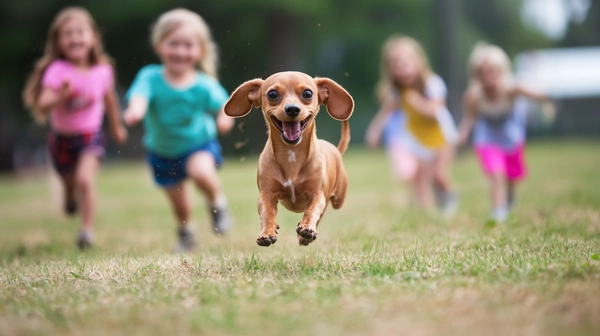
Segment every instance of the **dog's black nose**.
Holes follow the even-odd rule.
[[[295,117],[298,116],[301,110],[299,106],[295,104],[287,104],[286,106],[285,104],[285,109],[284,109],[286,114],[291,117]]]

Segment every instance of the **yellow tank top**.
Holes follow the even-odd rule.
[[[446,144],[446,141],[438,122],[437,119],[428,118],[419,113],[414,107],[410,105],[403,99],[401,99],[400,107],[405,112],[407,120],[407,128],[409,131],[418,142],[424,146],[431,149],[438,149]]]

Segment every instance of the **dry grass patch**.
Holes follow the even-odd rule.
[[[151,183],[142,164],[117,164],[104,166],[98,181],[100,198],[97,228],[98,244],[91,252],[79,253],[73,243],[77,222],[65,218],[52,206],[47,177],[18,182],[9,176],[0,177],[0,324],[0,335],[110,334],[289,335],[324,334],[331,335],[484,335],[592,335],[600,333],[600,180],[592,178],[600,165],[600,156],[591,155],[598,143],[581,141],[569,143],[543,143],[531,145],[528,152],[532,174],[522,188],[515,213],[504,226],[486,227],[487,189],[472,155],[459,158],[453,172],[461,191],[461,210],[455,218],[446,220],[433,213],[424,213],[407,207],[406,188],[391,181],[384,153],[350,150],[345,157],[351,184],[346,206],[338,211],[329,209],[319,229],[319,239],[308,248],[299,248],[294,230],[299,217],[282,210],[277,217],[282,227],[278,243],[267,249],[254,245],[260,226],[256,211],[255,160],[230,161],[221,172],[236,222],[235,230],[225,238],[212,235],[201,197],[195,197],[199,248],[194,254],[176,255],[172,252],[175,241],[173,218],[162,194]]]

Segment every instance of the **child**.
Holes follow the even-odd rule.
[[[518,96],[526,96],[545,103],[545,111],[551,119],[554,113],[551,102],[544,94],[515,81],[511,73],[511,65],[508,57],[504,51],[497,46],[479,43],[473,50],[469,62],[470,84],[464,96],[465,115],[459,128],[459,144],[465,144],[472,128],[474,146],[480,161],[481,166],[489,180],[493,209],[490,217],[497,222],[505,221],[513,204],[516,183],[526,175],[526,168],[524,154],[526,117],[524,112],[515,102]]]
[[[426,208],[431,206],[429,190],[433,184],[437,202],[443,213],[449,215],[457,208],[457,197],[450,186],[449,170],[453,154],[452,144],[456,139],[456,129],[451,116],[445,105],[446,89],[442,79],[431,71],[426,55],[418,42],[409,37],[393,36],[384,44],[380,80],[377,90],[381,107],[368,129],[365,140],[371,147],[375,147],[384,129],[388,147],[388,151],[395,169],[401,177],[412,182],[417,205]]]
[[[216,233],[223,234],[231,228],[231,221],[227,211],[227,201],[215,167],[222,164],[221,147],[217,140],[217,130],[221,133],[229,132],[235,122],[224,114],[222,107],[228,98],[228,94],[215,78],[217,61],[216,46],[211,37],[209,29],[204,20],[196,13],[183,9],[175,9],[161,15],[153,27],[151,39],[155,52],[163,65],[147,65],[140,70],[127,94],[129,105],[124,116],[126,124],[134,125],[143,119],[146,132],[143,142],[148,151],[148,161],[153,170],[155,182],[164,189],[173,208],[177,220],[179,241],[177,249],[181,251],[191,250],[196,245],[191,221],[191,201],[184,187],[184,181],[188,175],[205,195],[209,205],[213,226]]]
[[[93,245],[94,241],[93,229],[96,200],[94,183],[101,159],[105,152],[103,135],[101,129],[105,108],[113,137],[120,145],[126,141],[127,132],[120,120],[118,99],[114,86],[114,73],[111,59],[104,51],[99,31],[91,15],[87,10],[77,7],[69,7],[58,13],[50,27],[44,53],[27,81],[23,96],[27,108],[31,110],[38,121],[42,122],[50,118],[51,124],[51,132],[48,138],[50,152],[53,164],[60,176],[65,189],[65,211],[71,215],[77,212],[79,201],[81,204],[82,220],[76,243],[81,250]]]

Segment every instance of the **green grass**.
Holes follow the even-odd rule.
[[[347,201],[341,210],[328,209],[319,229],[319,239],[307,247],[299,247],[294,229],[300,216],[279,208],[279,242],[268,248],[258,247],[255,242],[260,226],[256,208],[255,158],[229,160],[221,173],[236,222],[235,230],[223,239],[212,235],[203,201],[196,192],[194,197],[199,249],[188,255],[174,255],[175,224],[165,197],[150,181],[148,169],[141,163],[105,164],[98,178],[99,208],[97,219],[97,246],[89,252],[79,253],[73,244],[78,221],[63,216],[59,189],[47,175],[25,178],[0,176],[0,335],[128,334],[271,335],[481,335],[599,335],[600,326],[600,143],[596,141],[560,141],[534,142],[527,147],[530,175],[519,190],[517,207],[506,225],[486,226],[489,205],[487,185],[471,152],[458,158],[452,172],[462,200],[458,215],[448,220],[411,208],[408,187],[392,180],[384,153],[352,148],[344,157],[351,183]]]

